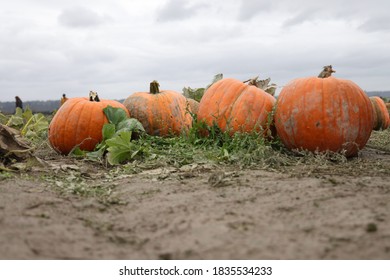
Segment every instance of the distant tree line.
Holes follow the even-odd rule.
[[[38,113],[51,114],[60,107],[60,100],[47,100],[45,101],[23,101],[23,107],[25,110],[28,106],[32,111],[34,113]],[[5,114],[13,114],[15,111],[15,101],[11,101],[7,102],[0,102],[0,112],[4,113]],[[119,100],[119,102],[123,102],[123,100]]]
[[[390,100],[390,91],[369,91],[371,92],[366,92],[368,96],[378,96],[382,98],[385,102],[389,102]]]
[[[50,114],[55,110],[59,109],[60,101],[58,100],[47,100],[45,101],[23,101],[23,107],[25,110],[28,106],[32,111],[34,113],[38,113],[38,112],[46,114]],[[13,114],[15,111],[15,102],[13,101],[11,102],[0,102],[0,110],[2,113],[9,114]]]

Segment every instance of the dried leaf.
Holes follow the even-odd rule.
[[[1,157],[9,161],[13,159],[17,160],[21,160],[32,156],[31,152],[32,148],[30,147],[28,142],[21,136],[19,131],[15,129],[9,127],[5,125],[0,124],[0,153]]]
[[[244,82],[244,83],[248,82],[249,85],[253,85],[263,90],[273,96],[274,96],[277,86],[275,83],[270,83],[271,78],[268,78],[263,80],[259,80],[259,76],[256,77],[245,81]]]

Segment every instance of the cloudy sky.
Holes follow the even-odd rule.
[[[2,7],[0,11],[0,101],[13,101],[16,94],[24,100],[37,100],[58,99],[64,92],[70,97],[87,95],[90,89],[97,91],[102,98],[121,99],[136,91],[147,91],[151,80],[159,80],[162,89],[180,90],[185,86],[202,87],[209,83],[215,74],[222,73],[226,76],[244,80],[258,75],[262,78],[271,77],[272,81],[281,86],[298,77],[318,75],[324,65],[332,64],[336,72],[335,77],[353,80],[365,90],[390,90],[390,0],[329,0],[323,1],[301,0],[212,0],[65,0],[0,0]]]

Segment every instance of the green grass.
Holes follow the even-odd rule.
[[[92,162],[87,157],[60,156],[51,149],[47,138],[47,133],[36,134],[33,143],[35,150],[35,155],[48,162],[64,163],[68,161],[79,166],[91,165],[98,172],[102,173],[109,177],[101,182],[95,178],[85,178],[81,176],[81,171],[73,173],[62,171],[53,175],[48,175],[53,172],[48,168],[47,175],[41,179],[64,195],[75,195],[83,197],[96,197],[102,201],[116,201],[111,196],[114,187],[116,178],[124,174],[137,174],[149,169],[155,169],[161,167],[172,167],[178,169],[187,165],[215,165],[222,169],[227,168],[236,170],[261,169],[286,174],[292,177],[312,176],[317,177],[329,175],[352,176],[390,175],[390,161],[376,156],[390,154],[390,130],[374,131],[367,145],[373,156],[368,157],[358,157],[347,159],[341,154],[328,152],[324,153],[313,153],[305,151],[290,151],[285,148],[278,138],[263,138],[263,132],[256,132],[232,135],[222,132],[215,126],[209,128],[195,119],[192,129],[186,135],[170,137],[160,137],[143,134],[137,139],[132,141],[135,150],[139,150],[135,157],[121,164],[113,166],[109,165],[104,157]],[[7,170],[8,166],[0,171],[0,181],[16,176]],[[209,136],[203,137],[206,128]]]
[[[390,129],[386,129],[386,130],[377,131],[373,131],[369,140],[367,144],[367,147],[369,147],[387,152],[390,152]]]
[[[288,160],[281,153],[282,145],[277,141],[271,141],[265,140],[261,133],[254,132],[249,134],[237,134],[230,136],[227,132],[223,133],[215,127],[210,128],[208,137],[201,136],[204,126],[199,124],[195,124],[188,134],[177,137],[162,137],[143,135],[139,140],[133,140],[142,152],[140,156],[136,158],[138,166],[139,164],[151,167],[154,162],[157,166],[162,163],[176,167],[194,163],[215,163],[225,165],[238,165],[241,167],[250,167],[258,164],[265,165],[273,165],[278,157],[281,162]]]

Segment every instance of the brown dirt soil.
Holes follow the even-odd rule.
[[[161,167],[134,174],[105,169],[95,165],[66,158],[54,158],[47,161],[49,165],[42,169],[4,178],[0,182],[0,259],[390,259],[390,154],[371,149],[365,149],[357,163],[347,170],[304,165],[289,168],[288,172],[253,169],[240,169],[234,166],[204,165],[191,164],[180,168]]]

